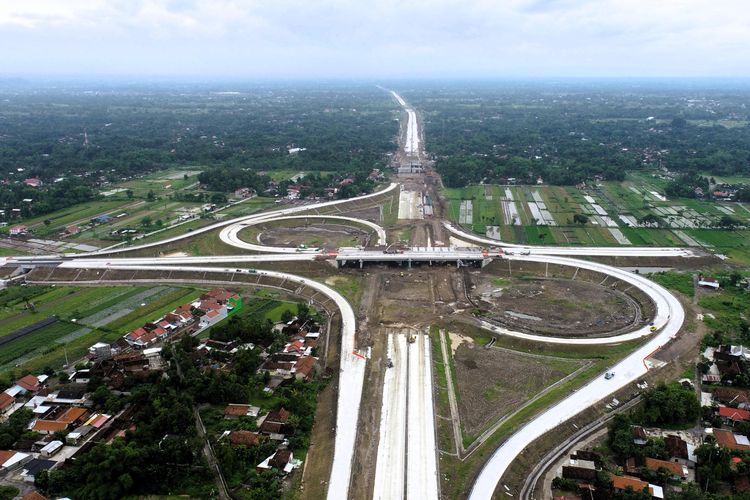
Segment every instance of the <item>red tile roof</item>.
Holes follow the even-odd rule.
[[[234,431],[229,434],[229,440],[231,445],[238,446],[254,446],[259,444],[259,434],[255,432],[247,431]]]
[[[66,429],[69,423],[55,420],[37,420],[32,428],[35,431],[52,433]]]
[[[250,405],[238,404],[229,404],[225,407],[224,414],[226,416],[246,416],[250,408]]]
[[[0,450],[0,465],[1,465],[7,461],[15,455],[16,453],[15,451],[7,450]]]
[[[26,376],[16,381],[15,384],[18,385],[26,390],[32,392],[37,392],[40,388],[39,381],[37,377],[32,375],[26,375]]]
[[[730,419],[734,421],[741,421],[750,420],[750,411],[728,407],[719,407],[719,416]]]
[[[304,356],[297,361],[294,366],[296,373],[303,375],[305,378],[309,378],[312,372],[315,365],[316,359],[311,356]]]
[[[730,431],[718,429],[714,429],[713,433],[717,443],[721,446],[733,450],[750,451],[750,445],[738,444],[735,438],[734,439],[734,434]]]
[[[4,410],[10,406],[14,403],[16,398],[4,392],[0,394],[0,410]]]
[[[87,409],[80,407],[71,407],[58,417],[57,420],[61,422],[72,423],[85,419],[89,413]]]
[[[22,497],[21,500],[49,500],[44,496],[37,491],[35,490],[31,492]]]
[[[610,473],[610,479],[612,480],[614,489],[619,490],[624,490],[630,487],[636,492],[641,492],[645,488],[649,487],[648,483],[641,480],[637,478],[630,476],[616,476]],[[651,489],[648,490],[652,493]]]
[[[664,460],[656,459],[647,457],[645,460],[645,464],[646,468],[653,471],[657,471],[662,468],[667,470],[671,473],[679,477],[683,477],[683,469],[682,465]]]

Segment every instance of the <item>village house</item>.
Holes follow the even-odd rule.
[[[647,490],[651,497],[657,499],[663,499],[664,497],[663,489],[659,486],[650,484],[635,477],[629,476],[617,476],[610,473],[610,478],[613,484],[614,491],[625,491],[629,488],[636,492]]]
[[[708,288],[716,290],[720,289],[720,284],[715,278],[699,275],[698,285],[704,288]]]
[[[242,417],[257,417],[260,411],[260,407],[244,404],[228,404],[224,410],[224,419],[236,419]]]
[[[26,225],[20,224],[22,225],[18,225],[12,226],[9,230],[10,237],[11,236],[23,236],[28,234],[29,232],[29,227]]]
[[[240,430],[230,432],[228,438],[231,446],[246,446],[246,447],[259,445],[260,439],[260,434],[256,432]]]
[[[646,469],[652,471],[657,472],[663,469],[669,472],[674,480],[685,480],[688,476],[688,469],[686,466],[673,462],[647,457],[644,464]]]
[[[734,426],[738,422],[750,420],[750,411],[737,408],[725,407],[723,406],[719,408],[718,413],[722,420],[723,424]]]
[[[290,473],[295,468],[296,464],[294,463],[292,451],[287,449],[281,449],[276,451],[273,455],[267,458],[256,467],[256,471],[260,474],[271,469],[275,469],[286,474]]]

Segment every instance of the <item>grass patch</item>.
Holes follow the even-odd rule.
[[[654,281],[666,288],[677,291],[687,296],[692,297],[694,293],[694,283],[692,274],[671,271],[648,274],[649,279]]]

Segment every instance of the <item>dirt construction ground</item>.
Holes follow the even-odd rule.
[[[270,246],[277,246],[296,247],[302,245],[310,247],[338,248],[344,246],[366,246],[370,240],[371,232],[349,226],[338,224],[311,224],[305,226],[270,228],[261,231],[258,236],[259,243]]]
[[[476,278],[476,287],[471,294],[480,309],[487,312],[489,318],[498,324],[519,331],[568,337],[598,335],[604,333],[615,334],[624,329],[634,328],[641,320],[641,308],[637,301],[621,291],[587,282],[556,279],[537,279],[509,280],[483,276]]]

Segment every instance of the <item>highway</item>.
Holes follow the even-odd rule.
[[[638,282],[637,286],[653,299],[657,307],[656,324],[660,328],[652,338],[613,367],[614,377],[608,380],[600,376],[566,398],[543,412],[518,430],[495,451],[474,482],[469,496],[470,500],[490,500],[500,480],[512,462],[528,444],[585,409],[600,401],[617,390],[639,379],[648,371],[644,360],[677,335],[684,321],[685,313],[680,303],[670,292],[653,282],[633,273],[629,277]],[[526,256],[513,259],[535,262],[553,262],[574,267],[582,267],[583,261],[561,257],[541,256]],[[620,277],[621,270],[606,265],[587,262],[588,268],[602,273]]]
[[[385,373],[381,414],[380,430],[373,496],[376,500],[412,498],[438,499],[437,455],[432,394],[431,350],[429,337],[421,332],[412,335],[413,342],[408,342],[406,337],[412,333],[403,332],[388,335],[388,358],[393,364]]]
[[[373,500],[390,500],[404,497],[406,479],[406,435],[408,366],[407,335],[388,333],[387,356],[393,366],[387,369],[384,376],[383,391],[378,448],[373,495]]]
[[[390,91],[393,96],[396,100],[404,109],[407,113],[407,123],[405,140],[404,145],[404,151],[407,155],[414,156],[419,156],[420,150],[420,141],[416,111],[412,107],[408,106],[404,99],[394,91]]]

